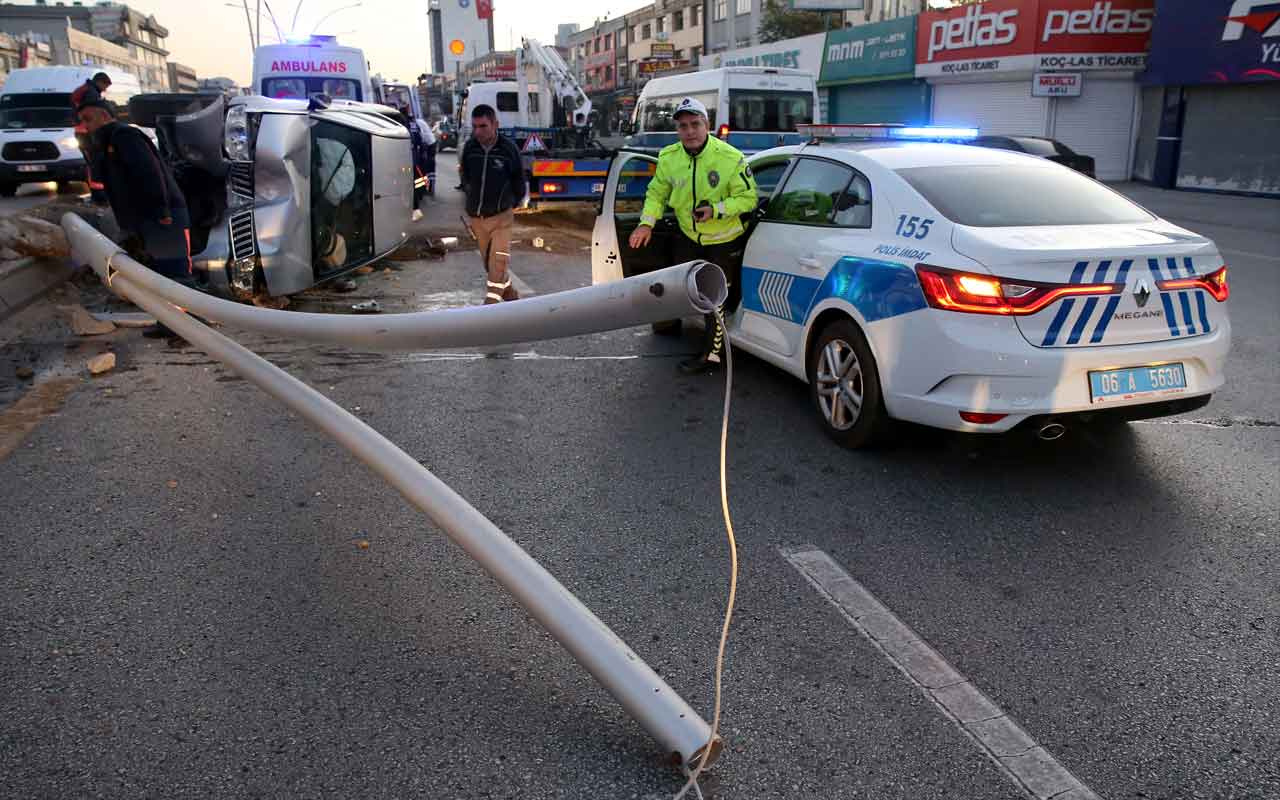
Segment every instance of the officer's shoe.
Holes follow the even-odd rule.
[[[681,373],[689,375],[707,374],[719,371],[722,365],[721,357],[715,353],[702,354],[679,362],[678,367]]]

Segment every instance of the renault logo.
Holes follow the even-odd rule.
[[[1147,303],[1151,295],[1151,292],[1146,280],[1142,279],[1138,283],[1135,289],[1134,294],[1137,305],[1140,308],[1144,307]]]

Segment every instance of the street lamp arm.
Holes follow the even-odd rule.
[[[320,26],[328,19],[341,11],[357,8],[362,6],[363,2],[359,2],[335,9],[322,17],[313,27],[311,34],[314,35]]]

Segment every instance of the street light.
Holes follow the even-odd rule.
[[[356,3],[338,8],[323,16],[313,27],[311,34],[314,35],[321,24],[332,16],[342,11],[362,7],[363,3],[361,2],[356,2]]]

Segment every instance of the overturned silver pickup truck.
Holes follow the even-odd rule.
[[[409,134],[396,111],[387,107],[315,96],[309,100],[278,100],[255,96],[236,97],[228,103],[219,94],[157,94],[136,96],[129,102],[133,123],[155,128],[162,156],[170,163],[186,198],[192,219],[191,248],[196,281],[211,292],[240,299],[291,294],[351,271],[386,255],[405,242],[412,204],[413,178]]]

